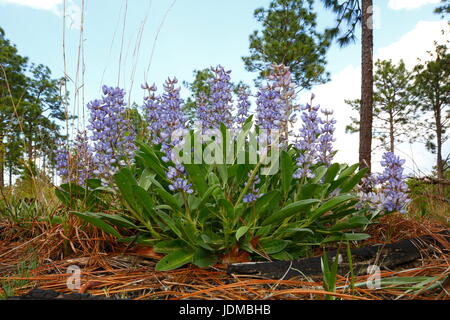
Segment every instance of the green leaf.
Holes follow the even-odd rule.
[[[70,212],[75,215],[105,232],[114,236],[118,238],[122,238],[119,232],[111,226],[102,220],[100,217],[93,213],[87,212],[82,213],[78,212]]]
[[[204,165],[198,164],[184,164],[185,169],[188,173],[189,179],[200,196],[203,196],[207,191],[209,187],[207,181],[207,172],[205,169]]]
[[[345,169],[339,174],[339,178],[344,178],[349,176],[354,173],[359,166],[359,163],[357,163]]]
[[[236,232],[236,240],[239,241],[239,240],[249,229],[249,227],[247,226],[243,226],[239,228]]]
[[[177,225],[176,223],[170,216],[163,212],[159,211],[157,211],[158,216],[159,216],[168,227],[181,239],[185,240],[184,237],[184,236],[180,229]]]
[[[369,224],[369,220],[366,217],[362,216],[355,216],[348,219],[344,222],[335,225],[329,230],[334,231],[343,230],[347,229],[351,229],[363,226]]]
[[[152,246],[154,245],[156,240],[149,238],[149,235],[136,235],[138,236],[134,236],[118,239],[118,242],[129,243],[133,243],[142,245],[147,246]]]
[[[159,162],[159,160],[152,156],[148,154],[138,152],[136,156],[140,157],[144,164],[146,169],[147,169],[156,173],[161,179],[166,180],[167,178],[164,169]]]
[[[136,225],[127,219],[119,215],[110,214],[99,212],[100,213],[96,213],[96,215],[114,225],[118,227],[126,228],[131,229],[140,229]]]
[[[182,248],[184,249],[179,249],[172,252],[167,255],[157,263],[155,267],[156,271],[167,271],[176,269],[184,265],[192,262],[194,254],[194,250],[190,248]]]
[[[347,233],[343,234],[333,235],[329,236],[322,241],[322,243],[336,242],[343,241],[360,241],[368,239],[370,235],[362,233]]]
[[[282,151],[281,156],[281,175],[283,190],[284,194],[287,195],[290,189],[293,177],[294,165],[293,167],[292,159],[289,154],[285,151]]]
[[[278,205],[281,198],[281,194],[278,190],[274,190],[270,192],[265,194],[256,201],[255,207],[256,213],[260,216],[269,211],[270,211]]]
[[[332,211],[333,208],[339,205],[344,202],[345,202],[355,198],[354,197],[353,195],[346,194],[348,195],[341,195],[333,198],[327,201],[309,214],[311,220],[314,220],[319,217],[323,214],[328,211]]]
[[[246,131],[250,130],[252,125],[253,125],[253,115],[252,115],[246,119],[244,123],[243,128],[243,129],[241,130]]]
[[[202,248],[200,248],[195,251],[192,261],[192,263],[196,265],[201,268],[205,268],[210,267],[217,263],[217,256],[215,255],[211,252]]]
[[[228,182],[228,172],[227,165],[223,164],[216,164],[216,167],[220,177],[223,183],[221,184],[224,186],[226,186]]]
[[[289,252],[284,250],[284,251],[279,252],[274,254],[271,254],[271,258],[278,260],[282,260],[286,261],[293,260],[294,258]]]
[[[165,190],[160,188],[156,188],[155,190],[162,199],[170,206],[175,210],[179,212],[182,212],[181,206],[180,205],[176,198],[170,194],[170,193]]]
[[[235,217],[235,210],[232,204],[226,199],[221,199],[219,200],[219,204],[225,211],[225,213],[227,217],[229,220],[230,221],[236,220],[239,217]]]
[[[320,181],[327,171],[328,168],[325,166],[319,166],[314,172],[314,176],[316,176],[312,179],[310,181],[311,184],[315,184]]]
[[[87,193],[86,189],[74,183],[65,183],[60,186],[60,188],[64,190],[76,198],[84,197]]]
[[[340,165],[337,163],[333,163],[328,169],[325,175],[324,179],[324,183],[331,183],[335,178],[340,169]]]
[[[157,253],[163,253],[167,254],[174,251],[182,249],[188,246],[188,244],[181,240],[177,239],[175,240],[167,240],[158,242],[153,248],[153,250]]]
[[[203,196],[200,202],[197,206],[191,207],[191,210],[195,210],[198,208],[202,209],[215,190],[221,187],[218,185],[214,185],[208,188],[208,189]]]
[[[152,183],[152,177],[154,178],[155,176],[148,168],[144,169],[138,182],[138,185],[145,190],[148,191]]]
[[[148,169],[155,172],[159,177],[165,180],[167,179],[165,173],[164,169],[161,162],[153,149],[149,146],[141,141],[136,141],[136,143],[139,147],[141,151],[137,152],[137,156],[141,158],[141,159],[144,163],[147,169]]]
[[[100,179],[87,179],[86,181],[86,185],[87,185],[89,189],[96,189],[102,187],[102,184]]]
[[[137,211],[137,204],[134,195],[132,186],[137,184],[135,179],[131,172],[129,168],[123,168],[113,176],[117,185],[118,186],[122,196],[122,198],[130,208],[132,210]]]
[[[285,249],[289,243],[289,241],[278,239],[264,239],[258,242],[258,250],[260,246],[262,250],[262,251],[267,254],[271,255],[279,252]]]
[[[136,199],[145,210],[150,218],[154,218],[155,217],[155,213],[154,204],[152,199],[147,191],[143,188],[137,185],[133,185],[132,188]]]
[[[314,199],[306,199],[308,200],[304,200],[298,201],[288,205],[277,212],[271,215],[263,221],[262,226],[263,226],[274,223],[280,222],[289,217],[316,203],[320,203],[320,200]]]
[[[321,185],[317,184],[306,184],[302,186],[300,191],[298,195],[298,200],[305,199],[316,199],[321,197],[319,197],[320,193]]]
[[[341,189],[341,192],[344,193],[351,191],[360,181],[366,174],[368,172],[368,168],[364,168],[361,170],[352,177],[345,183],[343,185]]]
[[[61,190],[63,189],[55,188],[55,194],[57,197],[64,205],[69,206],[70,206],[70,196],[68,192]]]

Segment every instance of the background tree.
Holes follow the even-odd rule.
[[[200,94],[201,93],[205,94],[206,98],[210,96],[210,89],[207,80],[213,77],[213,74],[209,67],[201,70],[194,70],[193,72],[194,78],[193,82],[183,81],[183,85],[190,90],[191,94],[185,101],[184,108],[184,112],[188,118],[190,125],[194,123],[196,119],[196,101]]]
[[[362,73],[361,98],[359,140],[359,162],[362,167],[368,167],[370,172],[371,166],[372,136],[373,110],[373,0],[322,0],[327,8],[331,9],[336,15],[336,26],[329,30],[329,35],[336,38],[341,46],[345,46],[355,41],[357,27],[361,22],[361,37],[362,57],[361,61]]]
[[[378,60],[375,64],[374,85],[375,83],[373,118],[374,116],[373,129],[373,137],[380,140],[381,144],[387,151],[394,152],[396,144],[403,142],[405,138],[412,138],[411,133],[414,132],[411,123],[412,123],[414,110],[411,106],[411,93],[412,73],[406,69],[405,64],[402,59],[398,65],[394,64],[391,60]],[[346,132],[358,132],[360,126],[359,119],[352,118],[352,123],[346,127]],[[361,100],[345,101],[352,106],[354,110],[360,112],[361,106]]]
[[[19,132],[11,131],[6,134],[6,138],[4,160],[5,168],[8,173],[8,184],[11,186],[13,183],[13,176],[21,173],[21,169],[23,166],[23,154],[24,150],[22,141],[18,135]]]
[[[448,14],[450,14],[450,0],[441,0],[441,1],[440,5],[436,8],[434,12],[437,14],[441,14],[442,17],[444,17]]]
[[[33,165],[37,157],[44,161],[52,156],[53,146],[55,139],[60,138],[58,120],[64,120],[65,116],[60,89],[61,80],[52,78],[50,69],[42,65],[28,64],[28,59],[19,55],[17,49],[5,36],[4,30],[0,29],[0,188],[4,188],[5,162],[8,167],[11,181],[11,176],[27,166]],[[24,150],[18,147],[19,143],[25,146]],[[25,152],[27,161],[23,161],[24,156]]]
[[[206,68],[201,70],[193,70],[194,78],[193,82],[183,81],[183,85],[190,90],[191,94],[185,101],[183,110],[188,119],[189,125],[193,125],[197,118],[197,109],[196,102],[200,95],[201,94],[208,98],[210,97],[210,86],[208,80],[214,77],[214,75],[210,68]],[[237,94],[240,87],[244,85],[247,89],[250,87],[241,81],[238,83],[232,83],[234,93]]]
[[[329,38],[324,34],[319,33],[316,29],[316,14],[313,10],[313,0],[273,0],[270,4],[268,9],[264,8],[255,9],[254,16],[262,25],[262,31],[255,30],[250,36],[250,56],[243,58],[247,71],[258,72],[260,79],[268,75],[272,64],[283,64],[289,68],[292,74],[294,83],[302,89],[310,89],[312,85],[323,83],[328,80],[328,75],[325,71],[326,61],[326,53],[329,46]]]
[[[436,161],[437,175],[439,179],[444,179],[444,163],[442,151],[442,147],[449,137],[447,133],[450,123],[450,57],[447,44],[443,45],[436,44],[434,53],[430,53],[432,60],[418,64],[413,71],[415,76],[413,90],[416,99],[415,104],[416,111],[420,112],[421,117],[417,120],[417,125],[424,129],[426,139],[425,141],[427,149],[436,154]]]
[[[31,77],[28,77],[28,88],[25,100],[22,117],[24,124],[24,132],[27,149],[27,158],[29,162],[34,161],[41,144],[41,137],[48,136],[55,132],[59,132],[59,127],[55,121],[58,120],[65,120],[65,114],[61,96],[59,91],[60,79],[52,79],[50,70],[47,66],[31,64],[30,69]]]
[[[18,119],[15,115],[15,109],[22,99],[26,92],[26,78],[25,73],[27,66],[27,59],[18,54],[17,48],[6,39],[4,30],[0,28],[0,192],[4,185],[5,161],[5,154],[8,148],[7,143],[12,141],[6,139],[5,135],[9,132],[17,132],[19,129]]]

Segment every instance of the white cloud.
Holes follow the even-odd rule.
[[[64,0],[0,0],[0,5],[17,5],[29,7],[34,9],[41,10],[49,11],[58,16],[64,16]],[[67,20],[67,26],[70,28],[80,28],[81,18],[81,10],[80,6],[76,2],[76,0],[67,0],[65,13]]]
[[[343,101],[348,100],[356,99],[360,96],[361,78],[361,71],[360,67],[354,67],[349,65],[339,73],[333,76],[331,81],[325,84],[315,87],[313,91],[316,97],[314,103],[320,104],[324,108],[334,110],[334,117],[337,121],[335,134],[336,140],[334,147],[338,152],[334,160],[343,163],[358,163],[358,150],[359,142],[358,134],[349,134],[345,133],[345,128],[350,122],[350,116],[357,116],[357,113],[352,110],[353,109]],[[309,92],[300,96],[300,101],[308,101],[309,97]]]
[[[360,98],[361,74],[361,67],[349,65],[333,76],[331,82],[315,87],[313,91],[317,97],[315,102],[326,108],[334,110],[334,115],[337,121],[335,134],[336,140],[334,147],[338,150],[335,160],[342,163],[358,163],[359,134],[345,134],[345,127],[351,122],[350,117],[358,115],[344,101]],[[440,30],[446,26],[446,21],[431,22],[421,21],[413,29],[391,45],[378,49],[374,58],[391,59],[397,63],[402,57],[410,68],[417,63],[417,58],[428,58],[427,51],[434,50],[433,40],[441,41],[449,37],[440,34]],[[429,174],[435,162],[434,156],[425,150],[424,146],[418,143],[412,144],[405,143],[398,146],[397,153],[406,160],[406,173],[413,173],[422,175]],[[374,171],[380,171],[381,152],[377,149],[373,154],[372,162]],[[300,96],[301,101],[307,101],[308,96],[306,93]],[[450,148],[450,142],[444,148],[444,152]]]
[[[421,7],[425,5],[432,4],[436,4],[440,2],[440,0],[389,0],[388,7],[394,10],[398,10],[405,9],[409,10]]]
[[[386,59],[392,59],[395,63],[402,59],[405,61],[406,65],[410,67],[416,64],[418,58],[426,60],[429,56],[427,51],[433,50],[435,41],[442,43],[449,39],[449,27],[446,21],[441,20],[441,21],[419,21],[414,28],[403,36],[397,41],[385,47],[378,49],[377,53],[375,58]],[[440,30],[445,30],[444,35]]]

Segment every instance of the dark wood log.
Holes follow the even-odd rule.
[[[428,248],[431,243],[442,246],[428,235],[424,237],[408,240],[404,240],[393,244],[368,246],[351,250],[352,259],[354,272],[356,275],[367,274],[367,270],[370,265],[375,265],[383,269],[389,268],[390,269],[418,260],[422,255],[421,251]],[[232,274],[256,275],[276,279],[289,279],[297,277],[312,277],[310,278],[322,277],[321,261],[321,257],[315,257],[289,261],[257,262],[253,262],[230,264],[227,269],[227,273]],[[340,250],[338,274],[345,275],[349,273],[350,269],[346,250]],[[337,251],[332,251],[327,254],[329,259],[329,263],[332,263],[336,257]],[[448,242],[450,238],[448,234],[442,236]]]

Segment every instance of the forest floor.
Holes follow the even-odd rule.
[[[350,274],[337,276],[336,289],[332,292],[326,292],[321,278],[270,279],[259,276],[227,274],[225,265],[218,265],[213,268],[203,269],[191,266],[171,271],[157,272],[153,267],[162,256],[153,252],[150,248],[138,248],[130,249],[121,244],[116,243],[114,239],[93,228],[89,229],[77,227],[77,220],[72,220],[70,230],[64,229],[61,224],[50,227],[46,224],[36,222],[18,225],[0,224],[0,297],[17,296],[23,295],[35,288],[63,293],[88,293],[93,296],[104,296],[117,299],[198,299],[251,300],[280,299],[285,300],[304,299],[315,300],[327,297],[349,300],[391,300],[395,299],[450,300],[450,244],[439,239],[441,245],[435,246],[418,260],[407,264],[393,270],[381,270],[381,288],[369,289],[366,284],[370,275],[356,275],[352,282]],[[380,223],[369,228],[370,239],[357,245],[359,247],[376,244],[387,244],[422,236],[436,237],[439,232],[449,230],[446,226],[424,218],[419,219],[397,214],[382,218]],[[68,287],[74,274],[69,272],[68,268],[75,265],[80,268],[80,286],[78,290],[72,290]],[[317,247],[317,255],[321,256],[321,249]]]

